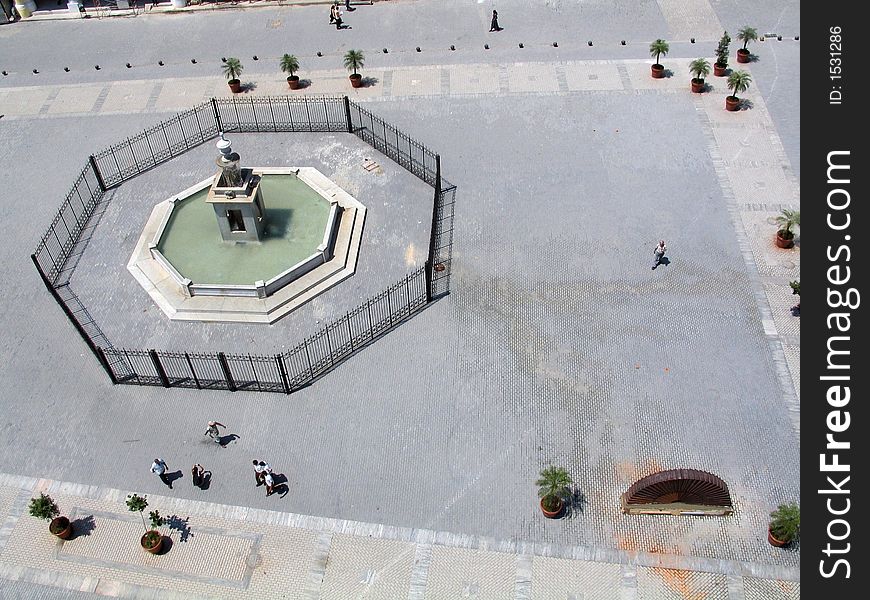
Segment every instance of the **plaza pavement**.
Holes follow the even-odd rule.
[[[46,586],[75,594],[50,597],[203,598],[269,598],[343,600],[350,598],[417,600],[451,598],[546,600],[559,598],[609,600],[791,600],[799,598],[798,569],[738,562],[585,547],[557,548],[544,544],[529,544],[414,528],[404,528],[222,505],[149,494],[149,510],[157,508],[168,521],[161,529],[169,549],[156,556],[144,552],[137,542],[142,533],[140,517],[125,508],[126,491],[0,474],[0,598],[38,598]],[[26,507],[33,494],[49,493],[74,524],[73,538],[62,542],[48,533],[46,523],[27,516]]]
[[[14,473],[163,493],[145,470],[152,454],[165,452],[171,466],[204,459],[198,437],[202,420],[217,417],[243,436],[226,454],[206,457],[223,476],[208,494],[217,502],[494,539],[549,545],[558,555],[581,543],[592,552],[632,552],[778,566],[788,572],[742,583],[745,598],[775,597],[772,588],[798,595],[793,579],[800,552],[773,551],[763,539],[767,513],[777,502],[797,497],[799,412],[799,321],[786,310],[794,301],[786,282],[799,277],[799,251],[777,251],[769,241],[779,207],[799,207],[797,113],[792,100],[799,44],[758,45],[750,110],[726,114],[721,84],[700,98],[687,92],[688,45],[663,62],[675,75],[662,83],[649,80],[647,61],[632,57],[526,61],[520,50],[502,50],[493,64],[482,59],[443,65],[400,65],[372,73],[379,83],[360,93],[373,110],[444,155],[445,175],[459,186],[453,293],[313,386],[289,397],[109,387],[17,250],[4,244],[4,277],[24,283],[3,296],[9,342],[3,348],[4,455]],[[173,110],[172,90],[189,89],[194,103],[226,84],[195,78],[139,81],[149,100],[112,115],[106,87],[120,86],[115,98],[131,96],[127,82],[0,87],[0,141],[19,162],[38,203],[22,213],[20,204],[8,207],[27,224],[21,235],[28,253],[45,226],[83,156],[155,121],[158,101]],[[618,494],[637,478],[656,469],[688,465],[716,472],[730,484],[738,514],[723,520],[665,517],[651,521],[618,515]],[[565,463],[588,500],[585,512],[556,524],[535,513],[532,481],[541,465]],[[252,496],[240,474],[254,452],[292,472],[289,497],[277,503]],[[634,576],[638,597],[645,581],[670,581],[689,596],[691,578],[711,597],[741,597],[733,571],[724,596],[714,568],[682,565],[698,575]],[[673,264],[649,277],[649,255],[660,231],[669,242]],[[46,152],[49,135],[59,153],[51,174],[40,179],[29,163]],[[332,79],[347,91],[344,72],[312,72],[310,93],[322,93]],[[258,74],[256,94],[281,89],[281,77]],[[491,589],[455,573],[444,580],[468,586],[463,591]],[[581,589],[611,589],[607,576]],[[0,175],[11,188],[23,190],[20,178]],[[502,555],[487,572],[507,572]],[[554,265],[552,273],[538,272],[542,257]],[[88,134],[82,149],[82,125],[99,122]],[[657,307],[656,319],[642,318],[649,304]],[[64,422],[47,421],[40,414],[63,414]],[[561,249],[578,241],[581,248],[567,255]],[[548,211],[535,211],[543,196]],[[29,92],[33,102],[15,102]]]

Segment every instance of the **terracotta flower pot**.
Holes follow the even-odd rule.
[[[540,507],[545,517],[553,519],[559,517],[563,511],[564,507],[564,502],[560,498],[556,498],[558,504],[554,511],[550,511],[546,509],[544,502],[544,498],[542,498],[540,502]]]
[[[714,63],[713,67],[714,75],[718,77],[722,77],[727,75],[727,65],[719,65],[718,63]]]
[[[241,84],[239,79],[233,79],[228,81],[228,85],[232,93],[241,93]]]
[[[299,89],[300,85],[300,79],[298,76],[295,75],[287,77],[287,82],[290,89],[295,90]]]
[[[162,547],[163,540],[163,536],[154,530],[144,533],[140,540],[140,543],[144,549],[150,553],[155,554],[159,553]],[[150,539],[152,534],[157,534],[157,542],[152,544]]]
[[[691,83],[691,89],[693,93],[703,93],[705,86],[705,80],[700,78],[692,78]]]
[[[69,540],[73,532],[72,524],[67,517],[60,516],[53,519],[50,523],[49,530],[52,534],[61,539],[65,540]]]
[[[740,106],[740,99],[735,96],[727,96],[725,100],[725,106],[726,110],[731,111],[735,111],[739,110]]]
[[[665,69],[663,65],[657,63],[652,65],[651,66],[651,74],[653,78],[663,78],[664,76]]]
[[[750,63],[750,50],[741,48],[737,50],[737,63]]]
[[[356,88],[360,88],[362,85],[362,76],[359,74],[353,74],[349,76],[352,87]]]
[[[768,542],[773,546],[778,547],[782,547],[788,544],[790,542],[777,539],[769,528],[768,530]]]
[[[794,233],[788,232],[791,237],[786,237],[788,236],[782,234],[784,230],[778,230],[775,236],[775,242],[777,247],[781,248],[786,249],[790,248],[794,246]]]

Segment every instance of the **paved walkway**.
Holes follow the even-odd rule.
[[[799,209],[799,186],[762,98],[753,89],[743,96],[752,108],[736,114],[724,112],[725,79],[708,77],[712,90],[694,97],[698,115],[705,120],[711,155],[735,225],[747,265],[754,274],[764,330],[770,338],[771,348],[792,412],[792,424],[799,433],[800,319],[790,314],[789,307],[797,303],[787,282],[799,278],[800,253],[798,249],[781,250],[768,243],[774,229],[773,220],[782,208]],[[615,60],[517,63],[505,65],[483,63],[443,66],[418,66],[365,71],[372,84],[361,89],[351,89],[345,71],[325,70],[305,73],[309,85],[299,94],[347,94],[359,101],[392,100],[419,98],[456,98],[495,95],[555,95],[581,92],[688,93],[688,59],[670,59],[665,62],[674,75],[664,80],[653,80],[649,75],[649,60]],[[35,86],[0,88],[0,103],[7,118],[140,113],[183,110],[214,97],[231,95],[225,83],[214,76],[170,80],[142,80],[55,86]],[[286,84],[277,74],[273,79],[258,80],[248,95],[280,95],[288,92]],[[740,66],[752,73],[752,64]]]
[[[800,598],[799,569],[730,561],[577,547],[559,549],[539,544],[523,544],[427,530],[394,527],[149,495],[149,507],[171,518],[163,529],[170,549],[157,557],[144,552],[137,543],[143,528],[138,515],[128,512],[124,503],[128,491],[72,483],[0,474],[0,579],[123,598],[153,597],[158,590],[160,598],[269,598],[332,599],[365,598],[389,600],[434,598],[520,599],[591,598],[598,600],[654,599],[767,600]],[[50,494],[74,524],[74,538],[65,542],[50,536],[45,523],[27,516],[28,500],[42,492]]]

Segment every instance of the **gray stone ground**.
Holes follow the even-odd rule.
[[[796,566],[800,551],[775,551],[764,542],[767,513],[779,502],[799,495],[798,440],[790,424],[772,348],[760,325],[754,276],[744,262],[708,146],[709,133],[689,95],[638,91],[504,94],[454,98],[382,98],[370,108],[442,154],[445,176],[458,185],[453,292],[310,387],[290,396],[112,387],[38,280],[28,257],[87,154],[155,121],[148,114],[0,119],[0,149],[14,167],[0,172],[0,186],[33,200],[3,203],[8,221],[20,224],[0,246],[5,341],[0,350],[0,451],[9,472],[158,493],[162,485],[146,471],[153,455],[162,455],[174,470],[200,461],[218,474],[207,496],[217,502],[510,539],[699,555]],[[28,65],[62,56],[83,63],[176,55],[185,42],[216,55],[225,50],[205,32],[249,20],[263,31],[257,42],[240,41],[238,55],[285,52],[287,29],[268,24],[293,17],[300,55],[322,45],[333,63],[350,44],[365,44],[373,66],[494,61],[507,67],[519,60],[645,59],[645,45],[655,37],[692,28],[691,9],[707,19],[697,45],[675,41],[671,57],[711,56],[717,30],[755,22],[760,30],[799,34],[797,2],[660,2],[615,2],[548,2],[502,2],[502,37],[487,36],[489,3],[393,3],[358,10],[344,38],[327,28],[321,8],[285,8],[191,16],[32,24],[0,28],[0,53],[15,72],[0,86],[63,85],[63,71],[34,80]],[[627,517],[617,512],[618,495],[634,480],[658,469],[687,466],[710,470],[729,482],[738,512],[726,519]],[[753,74],[794,175],[800,173],[798,42],[758,42]],[[536,510],[533,481],[543,464],[566,465],[587,500],[583,511],[561,522],[545,521]],[[290,478],[291,493],[283,500],[253,494],[247,467],[253,457],[264,457]],[[68,81],[191,76],[180,59],[169,72],[150,67],[73,71]],[[223,451],[201,437],[206,420],[216,418],[242,437]],[[414,53],[413,44],[477,46],[496,38],[492,51]],[[650,248],[660,236],[669,241],[671,264],[650,272]],[[165,44],[129,49],[122,42],[159,31]],[[551,52],[544,47],[559,33],[567,41]],[[51,38],[64,44],[52,55],[42,49]],[[271,70],[249,62],[252,80]],[[587,50],[585,38],[610,40]],[[194,491],[182,484],[172,493],[187,497]],[[383,44],[404,50],[376,54]],[[782,198],[759,196],[759,202],[780,203]],[[112,259],[125,264],[129,253],[121,252]]]
[[[216,150],[212,140],[110,191],[96,227],[69,283],[115,347],[213,352],[219,349],[229,352],[272,354],[291,348],[324,326],[390,286],[426,262],[434,189],[350,134],[228,134],[234,150],[242,156],[244,165],[269,167],[282,165],[314,167],[368,207],[356,274],[271,326],[251,327],[242,324],[179,322],[169,320],[126,269],[126,261],[115,260],[118,255],[129,257],[155,204],[213,175]],[[380,170],[369,172],[361,165],[369,157],[381,166]]]

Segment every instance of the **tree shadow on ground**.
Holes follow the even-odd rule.
[[[174,514],[173,515],[166,517],[166,523],[170,531],[175,531],[179,532],[179,543],[186,543],[193,534],[189,526],[189,521],[190,517],[184,518],[184,519]]]
[[[564,518],[568,519],[575,518],[583,513],[586,502],[585,494],[577,488],[570,490],[570,495],[566,498],[565,503]]]
[[[362,78],[362,87],[366,88],[375,86],[379,82],[379,78],[367,76]]]
[[[75,539],[88,536],[96,529],[95,517],[92,514],[84,517],[79,517],[71,522],[73,533],[71,539]]]

